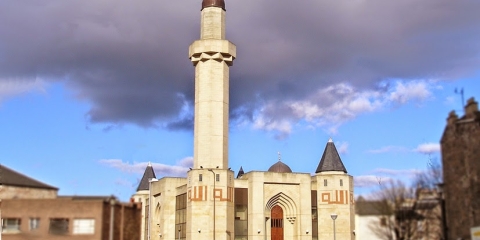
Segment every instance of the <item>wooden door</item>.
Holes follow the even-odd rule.
[[[271,240],[284,240],[283,232],[283,211],[281,207],[277,205],[272,208],[271,213]]]

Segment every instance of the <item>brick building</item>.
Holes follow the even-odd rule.
[[[480,113],[478,109],[478,103],[471,97],[465,107],[465,115],[459,118],[453,111],[448,115],[447,124],[442,137],[441,142],[442,160],[445,186],[444,186],[446,209],[446,218],[448,230],[448,239],[470,239],[470,228],[476,226],[480,226]]]
[[[113,196],[57,196],[58,188],[53,187],[26,176],[4,166],[0,165],[0,180],[1,188],[0,195],[2,228],[0,239],[7,240],[60,239],[95,240],[136,240],[140,239],[141,203],[121,203]]]
[[[51,239],[104,240],[112,239],[119,240],[136,240],[140,238],[140,220],[141,214],[139,205],[132,203],[120,203],[113,197],[107,196],[103,197],[99,196],[74,196],[72,197],[63,196],[53,199],[10,199],[2,201],[2,209],[3,231],[2,236],[3,240]]]
[[[57,196],[58,188],[46,184],[22,174],[11,169],[5,166],[0,164],[0,199],[7,199],[30,198],[56,198]]]

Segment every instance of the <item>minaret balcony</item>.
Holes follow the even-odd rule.
[[[189,57],[192,62],[194,66],[200,61],[206,61],[210,60],[223,61],[229,66],[231,66],[236,56],[236,46],[228,40],[223,40],[209,39],[207,40],[198,40],[192,43],[189,48]]]

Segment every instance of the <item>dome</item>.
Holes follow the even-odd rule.
[[[278,161],[278,162],[272,165],[268,170],[268,172],[286,173],[292,173],[292,172],[291,168],[287,165],[280,161]]]
[[[204,8],[211,7],[217,7],[221,8],[225,10],[225,4],[224,0],[203,0],[202,3],[202,11]]]

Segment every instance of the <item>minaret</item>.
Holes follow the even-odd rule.
[[[225,0],[203,0],[201,12],[201,30],[200,39],[191,44],[189,50],[189,57],[195,67],[195,105],[194,136],[194,162],[192,170],[188,171],[187,196],[187,210],[186,239],[233,239],[234,233],[233,173],[228,166],[228,133],[229,127],[228,123],[229,105],[229,69],[236,55],[236,46],[225,39]]]
[[[228,169],[228,131],[229,95],[229,68],[232,64],[236,54],[236,47],[232,43],[225,39],[225,4],[223,0],[203,0],[202,4],[201,19],[201,33],[200,40],[195,41],[190,47],[189,52],[190,59],[195,67],[195,111],[194,134],[194,168],[213,168]]]

